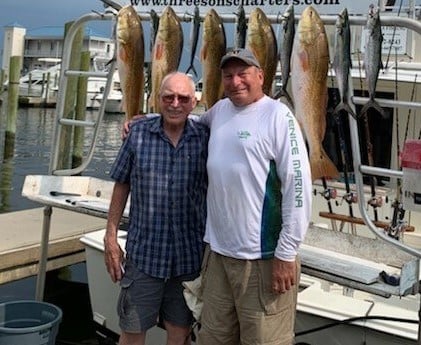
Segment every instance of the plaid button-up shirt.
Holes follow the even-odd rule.
[[[200,270],[203,248],[203,239],[205,227],[207,178],[206,166],[209,131],[206,127],[189,119],[177,146],[174,147],[164,133],[161,122],[161,116],[134,123],[118,154],[111,171],[111,178],[122,183],[130,183],[131,201],[129,223],[126,246],[127,257],[143,272],[154,277],[165,278],[193,273]]]

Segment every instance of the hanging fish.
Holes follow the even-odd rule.
[[[123,97],[122,106],[128,120],[139,113],[143,104],[144,92],[144,74],[143,70],[144,62],[144,41],[143,30],[140,18],[135,9],[130,5],[126,5],[118,12],[117,19],[117,63]]]
[[[244,8],[242,5],[240,5],[236,14],[237,15],[236,28],[235,44],[235,48],[245,48],[246,39],[247,27],[246,16]]]
[[[291,97],[287,91],[288,82],[290,76],[291,56],[295,33],[294,5],[289,5],[284,14],[282,20],[282,45],[280,49],[280,61],[282,86],[280,91],[273,98],[279,98],[284,95],[291,106],[293,103]]]
[[[370,5],[366,27],[366,39],[365,44],[364,63],[366,76],[366,80],[369,96],[369,100],[363,107],[360,114],[366,114],[369,108],[373,108],[384,117],[387,117],[384,111],[375,99],[375,92],[379,73],[382,66],[381,53],[383,39],[379,14],[379,10],[374,7],[374,5]]]
[[[153,48],[155,41],[155,40],[159,25],[159,17],[157,13],[152,8],[150,11],[150,18],[151,16],[150,25],[151,25],[150,28],[151,33],[150,40],[150,51],[152,55],[152,53]]]
[[[215,10],[211,9],[207,13],[204,19],[203,26],[201,55],[202,69],[202,78],[203,84],[202,95],[200,103],[204,105],[207,110],[210,107],[223,97],[223,89],[221,72],[219,66],[222,58],[226,52],[226,38],[223,23],[221,19]]]
[[[315,9],[311,6],[307,6],[302,13],[295,36],[292,54],[291,75],[291,84],[296,116],[304,133],[309,148],[311,171],[313,181],[322,177],[331,178],[335,178],[339,177],[339,172],[324,150],[322,144],[325,135],[326,125],[326,112],[328,96],[327,89],[327,78],[329,59],[328,41],[323,23]]]
[[[343,110],[355,118],[357,117],[349,104],[349,74],[352,66],[351,59],[350,45],[351,41],[350,27],[347,9],[344,8],[337,18],[335,26],[336,27],[335,40],[335,53],[333,63],[333,69],[334,69],[340,95],[340,103],[335,107],[334,113],[339,115],[339,112]]]
[[[255,8],[250,14],[248,26],[246,45],[248,49],[252,51],[256,57],[264,73],[263,88],[263,92],[271,97],[272,91],[272,86],[276,71],[278,58],[276,37],[271,24],[264,12],[259,8]]]
[[[190,49],[191,53],[190,62],[189,66],[186,72],[187,74],[191,69],[195,75],[197,78],[198,74],[194,66],[194,62],[196,55],[197,46],[199,38],[200,24],[201,21],[199,7],[197,6],[196,5],[193,18],[192,22],[193,22],[192,28],[190,36]]]
[[[159,112],[159,90],[163,77],[169,73],[177,70],[181,57],[183,45],[183,33],[180,20],[171,7],[167,6],[160,17],[158,30],[155,42],[151,59],[152,66],[151,70],[152,90],[150,100],[150,107],[152,112]]]

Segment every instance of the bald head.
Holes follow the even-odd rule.
[[[186,74],[181,72],[172,72],[168,74],[162,79],[161,86],[159,92],[161,95],[163,91],[167,86],[170,81],[171,83],[172,84],[185,84],[189,90],[189,94],[193,96],[195,95],[195,84],[192,78]]]

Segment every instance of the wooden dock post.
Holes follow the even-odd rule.
[[[2,94],[4,90],[5,74],[3,69],[0,69],[0,95]]]
[[[56,169],[66,169],[70,167],[70,145],[73,128],[70,126],[63,126],[61,133],[58,160]],[[75,115],[75,107],[78,76],[69,76],[65,98],[65,102],[63,118],[74,119]],[[73,41],[71,52],[71,57],[69,66],[71,70],[77,70],[80,68],[81,54],[84,32],[84,27],[82,26],[77,32]],[[67,33],[73,23],[72,21],[65,24],[65,32]]]
[[[86,101],[88,78],[81,76],[78,81],[78,85],[76,106],[75,119],[83,121],[86,119]],[[84,135],[85,131],[84,127],[75,127],[74,134],[74,143],[72,155],[72,168],[76,168],[82,164],[83,151]],[[81,53],[81,60],[80,71],[89,71],[90,65],[90,51],[86,51]]]
[[[50,226],[52,210],[52,206],[44,206],[44,217],[41,244],[41,251],[39,263],[39,271],[37,276],[36,293],[36,300],[43,300],[44,295],[46,271],[46,266],[48,255],[48,243],[50,231]],[[73,127],[69,126],[63,126],[59,140],[59,146],[57,163],[54,169],[65,169],[70,167],[70,144]],[[65,101],[62,118],[73,119],[74,117],[77,82],[77,77],[73,76],[69,76],[65,97]],[[83,44],[84,28],[82,25],[77,31],[72,44],[70,62],[69,66],[71,70],[77,70],[80,66],[80,54]],[[65,26],[65,36],[72,26],[73,22],[68,22]],[[66,73],[63,69],[61,73]]]
[[[9,79],[9,86],[7,108],[7,121],[5,135],[4,158],[5,159],[13,158],[16,127],[16,123],[18,104],[19,83],[20,73],[22,62],[22,56],[13,56],[10,58]]]
[[[43,100],[43,104],[46,105],[49,103],[50,79],[51,77],[49,72],[43,74],[43,82],[41,96]]]

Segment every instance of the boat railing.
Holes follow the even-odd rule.
[[[105,110],[105,102],[101,102],[97,117],[92,121],[84,121],[68,119],[64,118],[65,104],[66,102],[65,97],[67,92],[69,76],[92,77],[103,77],[107,79],[103,95],[105,100],[108,95],[112,87],[113,79],[113,74],[115,70],[115,60],[111,61],[110,67],[107,72],[95,71],[89,71],[69,70],[73,42],[77,32],[82,25],[86,22],[96,20],[111,20],[114,16],[111,14],[90,13],[81,17],[73,23],[69,29],[64,41],[63,50],[62,65],[56,109],[56,116],[52,142],[52,154],[49,167],[49,173],[55,175],[75,175],[85,170],[92,158],[98,135],[99,126],[103,118]],[[61,130],[63,125],[94,127],[93,138],[89,147],[87,157],[83,160],[81,165],[75,168],[69,169],[57,169],[60,150],[58,143],[61,135]]]

